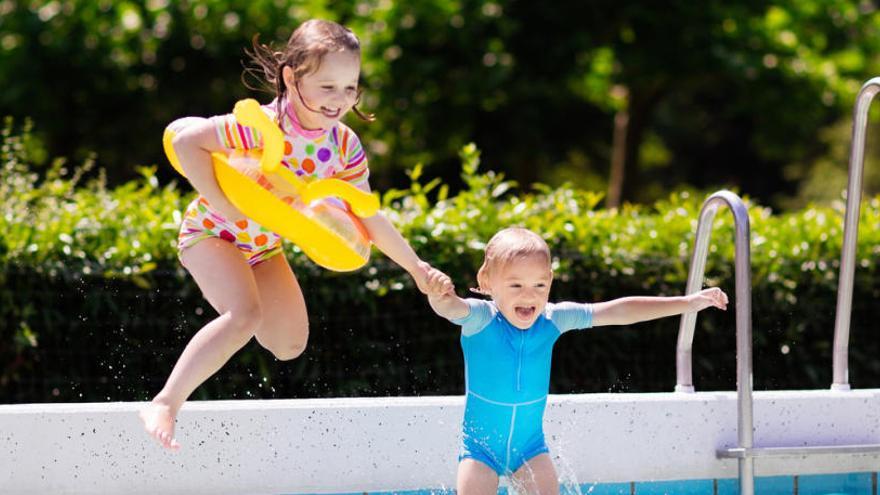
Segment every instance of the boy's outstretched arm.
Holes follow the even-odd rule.
[[[710,288],[686,296],[666,297],[626,297],[600,303],[593,304],[593,326],[614,325],[625,325],[692,312],[697,312],[712,306],[726,311],[728,296],[720,288]]]
[[[466,302],[455,294],[454,287],[450,278],[444,273],[432,267],[427,270],[426,285],[426,293],[429,303],[432,308],[438,315],[450,320],[462,318],[468,315],[470,311]]]

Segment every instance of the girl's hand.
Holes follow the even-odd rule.
[[[690,312],[697,312],[709,307],[715,307],[725,311],[728,303],[728,296],[719,288],[709,288],[693,294],[686,296]]]
[[[450,278],[444,273],[434,268],[426,262],[419,262],[419,273],[413,275],[415,281],[420,291],[429,296],[440,296],[455,289]]]

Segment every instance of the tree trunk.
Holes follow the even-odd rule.
[[[664,93],[661,85],[636,90],[631,90],[627,93],[628,103],[625,109],[617,112],[614,118],[614,125],[611,161],[608,190],[606,205],[610,208],[620,207],[624,201],[633,197],[633,193],[637,190],[638,180],[639,151],[647,124],[651,119],[654,109]]]
[[[627,148],[626,144],[629,121],[629,115],[628,110],[624,109],[617,112],[614,117],[611,163],[608,186],[606,206],[609,208],[618,208],[621,204],[626,164],[627,152]]]

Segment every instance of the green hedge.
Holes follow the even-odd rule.
[[[88,164],[71,168],[61,161],[34,173],[27,129],[16,132],[8,121],[2,132],[0,196],[4,208],[0,226],[0,402],[144,400],[159,389],[188,338],[214,314],[177,261],[174,246],[180,213],[193,194],[187,185],[159,185],[153,168],[141,168],[141,178],[110,190]],[[594,301],[635,294],[680,294],[684,289],[702,193],[680,192],[650,207],[628,206],[618,211],[597,208],[602,195],[572,187],[524,189],[492,172],[479,173],[479,152],[470,144],[461,150],[463,189],[454,195],[439,181],[424,182],[418,167],[411,171],[411,188],[387,191],[381,198],[389,214],[422,257],[452,275],[462,295],[473,285],[484,242],[500,228],[517,223],[543,233],[556,255],[553,298]],[[305,291],[311,319],[310,349],[296,361],[281,363],[252,343],[195,394],[200,398],[313,397],[363,395],[454,394],[462,392],[462,362],[454,327],[433,314],[402,271],[377,253],[367,267],[350,275],[319,270],[291,245],[286,251]],[[827,388],[831,379],[831,350],[843,204],[782,214],[751,204],[755,384],[758,389]],[[674,384],[677,317],[623,329],[610,328],[564,336],[555,353],[553,392],[669,391]],[[880,201],[873,199],[863,205],[853,315],[850,379],[856,388],[880,384],[877,338],[866,327],[879,316],[873,301],[879,291],[875,255],[880,245]],[[709,311],[700,316],[694,350],[696,389],[734,389],[734,314]],[[707,283],[720,286],[734,296],[732,216],[722,210],[717,217],[707,269]]]

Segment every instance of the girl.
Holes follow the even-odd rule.
[[[508,228],[497,233],[486,246],[485,259],[477,275],[479,287],[475,292],[488,296],[492,300],[462,299],[455,295],[449,277],[435,270],[428,274],[428,300],[436,313],[461,326],[461,344],[465,359],[466,399],[457,482],[457,494],[496,494],[500,475],[509,475],[514,486],[529,494],[555,494],[559,492],[557,476],[544,439],[542,424],[549,384],[552,348],[559,336],[566,331],[605,325],[623,325],[715,307],[726,310],[727,295],[716,287],[682,297],[628,297],[595,304],[584,304],[569,302],[547,303],[553,275],[549,247],[539,235],[522,228]]]
[[[214,177],[210,153],[216,151],[246,150],[263,146],[259,132],[237,123],[232,113],[204,119],[194,119],[178,132],[172,144],[188,179],[200,194],[188,207],[180,232],[178,246],[180,259],[219,316],[199,330],[185,348],[160,393],[139,413],[145,428],[163,447],[176,450],[180,445],[174,436],[175,417],[187,397],[253,337],[280,360],[294,359],[304,351],[308,336],[308,319],[303,294],[295,276],[281,250],[281,238],[249,220],[224,196]],[[335,177],[349,182],[369,192],[367,160],[359,138],[339,120],[351,110],[364,120],[372,120],[356,108],[359,99],[360,49],[359,39],[349,30],[333,22],[312,19],[299,26],[291,36],[283,52],[276,52],[254,40],[251,56],[276,92],[276,99],[262,109],[279,124],[286,138],[283,165],[302,177]],[[361,220],[375,245],[412,276],[422,292],[430,267],[420,259],[382,212]]]

